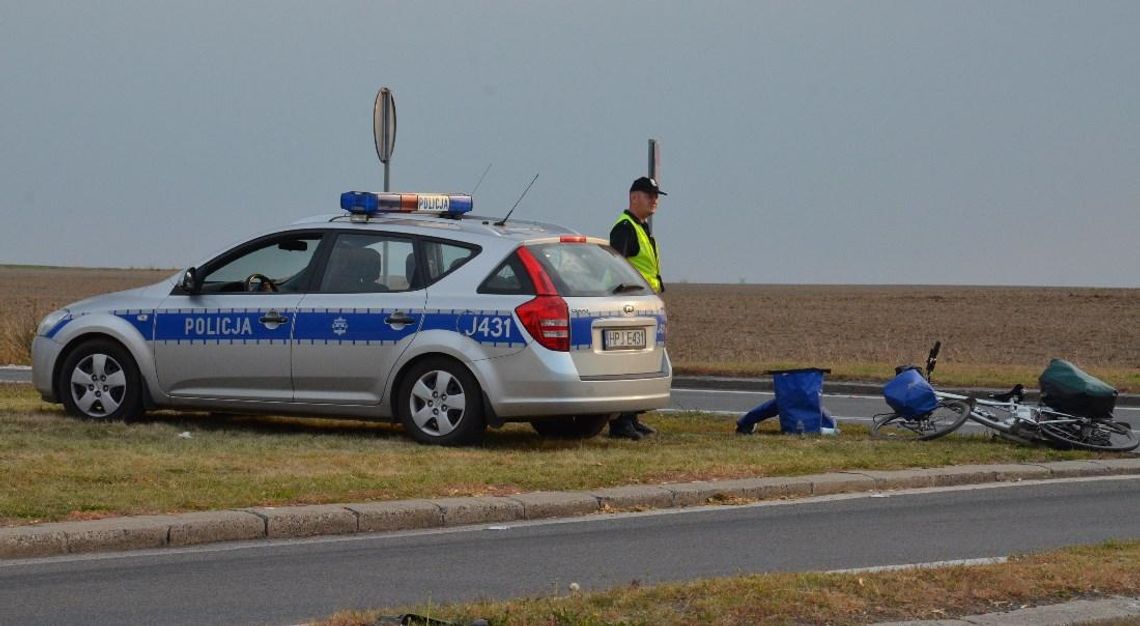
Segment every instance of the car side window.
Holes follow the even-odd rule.
[[[423,277],[428,284],[434,283],[445,275],[457,269],[473,257],[479,252],[479,248],[456,243],[436,240],[424,240],[422,244],[426,266]]]
[[[331,249],[319,290],[324,293],[374,293],[406,291],[412,288],[414,275],[414,244],[410,238],[381,234],[339,234]],[[408,258],[413,260],[409,270]]]
[[[477,289],[477,293],[494,294],[506,294],[533,295],[535,292],[533,284],[521,263],[515,254],[513,254],[491,273]]]
[[[241,252],[237,256],[225,260],[218,266],[207,270],[202,279],[202,293],[213,293],[284,292],[293,293],[305,290],[309,284],[314,256],[321,239],[321,234],[308,234],[273,237],[261,244]]]

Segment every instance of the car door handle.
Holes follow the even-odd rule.
[[[404,325],[414,323],[417,319],[402,312],[395,312],[384,320],[385,323],[389,325]]]
[[[266,315],[259,318],[259,321],[263,324],[282,324],[288,322],[288,318],[274,311],[269,311]]]

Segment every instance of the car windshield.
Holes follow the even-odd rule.
[[[560,295],[567,297],[598,296],[608,296],[616,294],[645,295],[654,293],[642,277],[620,254],[607,246],[584,243],[551,243],[527,246],[552,279]]]

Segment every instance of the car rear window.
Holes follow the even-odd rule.
[[[527,247],[552,279],[560,295],[566,297],[607,296],[619,293],[631,295],[644,295],[653,293],[643,277],[620,255],[609,246],[587,243],[551,243],[528,245]]]
[[[487,277],[477,290],[477,293],[521,295],[535,295],[535,290],[533,284],[517,254],[513,253]]]

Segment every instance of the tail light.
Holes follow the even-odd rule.
[[[521,246],[517,252],[519,259],[527,271],[537,293],[535,298],[519,306],[515,310],[521,323],[540,345],[553,351],[569,352],[569,313],[567,304],[559,295],[551,279],[537,260],[527,248]]]
[[[519,306],[515,310],[521,323],[537,342],[544,347],[553,351],[569,352],[569,317],[568,308],[564,300],[558,296],[539,296]]]

